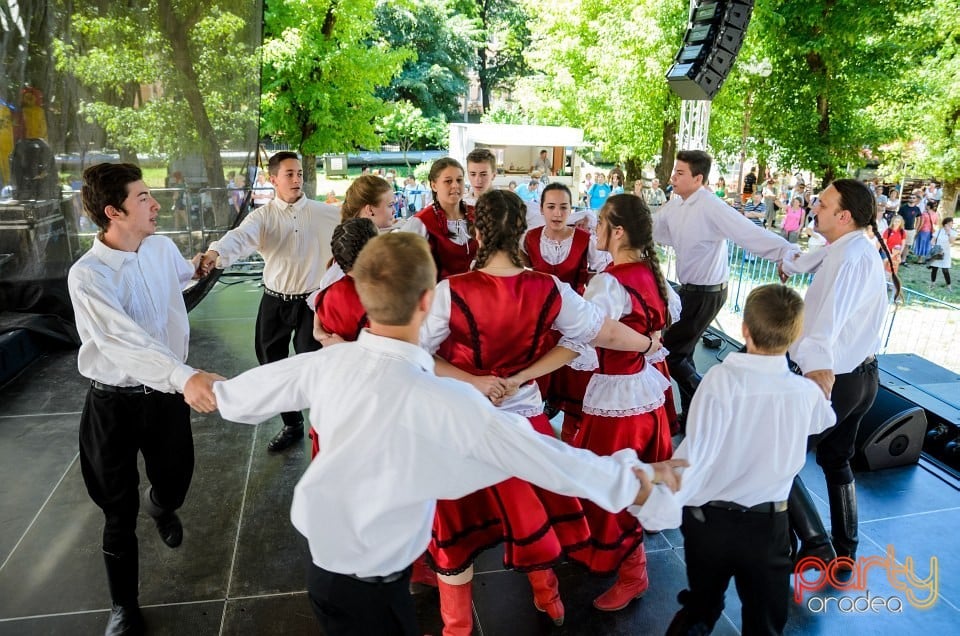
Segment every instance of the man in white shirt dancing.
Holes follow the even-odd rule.
[[[172,549],[180,545],[184,531],[175,511],[182,505],[192,478],[194,457],[188,404],[200,410],[212,409],[213,401],[201,387],[220,377],[186,366],[190,330],[182,290],[195,274],[196,265],[183,258],[174,243],[166,237],[154,236],[160,207],[143,181],[139,167],[129,164],[99,164],[85,170],[81,194],[85,211],[100,229],[92,248],[75,263],[69,272],[68,285],[81,342],[78,358],[79,373],[92,380],[80,420],[80,460],[83,479],[90,497],[103,511],[105,517],[102,544],[112,605],[106,634],[142,634],[144,627],[138,604],[138,545],[135,530],[140,498],[137,453],[142,453],[150,486],[143,494],[143,506],[154,519],[162,541]]]
[[[679,293],[682,303],[680,318],[664,333],[663,344],[668,351],[667,361],[672,378],[678,383],[683,411],[680,418],[685,419],[692,396],[700,380],[693,359],[696,344],[726,302],[729,273],[727,241],[733,241],[758,256],[776,262],[792,256],[799,250],[795,245],[751,222],[704,187],[713,161],[707,153],[699,150],[683,150],[678,152],[671,180],[676,197],[666,202],[654,216],[654,239],[659,243],[674,247],[677,259],[677,277],[680,284]]]
[[[308,595],[325,634],[419,635],[414,606],[408,590],[411,565],[429,543],[437,499],[455,499],[514,475],[561,494],[588,497],[611,512],[645,500],[650,491],[649,475],[676,488],[673,460],[646,467],[631,449],[601,458],[534,431],[524,417],[497,410],[481,393],[464,382],[435,376],[433,357],[418,346],[420,326],[430,310],[437,273],[425,239],[410,233],[392,233],[375,238],[364,247],[351,272],[371,325],[355,341],[254,369],[213,387],[222,416],[233,421],[258,422],[284,409],[310,407],[311,422],[319,437],[320,451],[296,487],[290,518],[308,540],[312,559],[308,580]]]

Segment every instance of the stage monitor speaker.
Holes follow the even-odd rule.
[[[872,407],[863,417],[857,434],[854,462],[857,467],[875,470],[916,463],[920,456],[927,428],[927,419],[924,409],[881,386],[878,391],[877,397]]]

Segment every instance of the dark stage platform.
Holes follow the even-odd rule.
[[[306,544],[288,522],[292,489],[308,461],[307,444],[280,456],[267,455],[266,442],[279,427],[279,418],[253,428],[195,414],[193,420],[198,463],[190,494],[181,514],[185,528],[184,545],[173,551],[162,544],[147,516],[140,514],[141,602],[151,635],[201,636],[223,634],[320,634],[305,596]],[[36,362],[0,392],[0,635],[62,634],[80,636],[103,633],[109,601],[100,549],[101,514],[84,492],[77,456],[77,427],[86,387],[76,370],[75,351],[49,355]],[[915,592],[921,602],[935,589],[938,597],[928,610],[910,604],[906,589],[897,589],[881,568],[869,569],[864,590],[826,590],[816,595],[835,599],[822,610],[792,603],[787,634],[955,634],[960,632],[960,552],[955,534],[960,525],[960,495],[956,484],[922,459],[920,464],[857,475],[863,556],[883,556],[891,546],[900,565],[911,559],[917,576],[927,577],[936,558],[936,583]],[[475,584],[475,633],[485,636],[663,634],[677,608],[676,595],[685,585],[682,539],[678,530],[647,537],[651,586],[646,596],[619,613],[596,612],[589,602],[612,581],[592,578],[570,566],[558,570],[568,620],[558,629],[534,609],[526,576],[503,570],[495,550],[479,559]],[[260,292],[253,282],[217,286],[192,314],[191,363],[230,376],[256,364],[251,337]],[[436,592],[417,596],[422,632],[439,636],[441,629]],[[802,473],[823,515],[827,514],[823,477],[811,459]],[[739,634],[739,603],[731,587],[725,614],[714,633]],[[872,599],[900,597],[900,611],[855,609],[864,604],[836,600],[867,595]],[[704,370],[733,349],[726,342],[720,350],[699,350],[698,363]]]

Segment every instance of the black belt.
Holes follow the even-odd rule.
[[[785,512],[788,508],[788,503],[786,500],[761,503],[750,507],[746,507],[734,502],[715,500],[702,504],[707,507],[717,508],[730,511],[773,514],[771,513]]]
[[[387,584],[395,582],[404,577],[412,568],[406,568],[406,569],[384,576],[363,577],[352,574],[346,574],[345,576],[361,582],[372,584]]]
[[[840,375],[857,374],[869,369],[871,367],[877,365],[877,360],[875,355],[870,355],[862,362],[859,365],[849,372],[844,374],[836,374]],[[788,364],[791,371],[798,375],[804,375],[802,370],[793,360],[789,360]]]
[[[306,299],[311,293],[293,294],[285,294],[271,290],[271,289],[264,287],[263,290],[266,295],[277,298],[284,301],[297,301]]]
[[[101,383],[95,380],[91,380],[91,385],[94,389],[107,392],[123,394],[149,394],[154,392],[154,390],[144,385],[128,386],[117,386]]]
[[[718,292],[725,290],[727,287],[727,283],[719,283],[721,284],[707,285],[681,284],[680,291],[685,292],[699,292],[703,293]]]

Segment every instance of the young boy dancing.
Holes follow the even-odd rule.
[[[675,462],[643,465],[632,450],[601,458],[536,432],[523,417],[497,410],[481,393],[464,382],[435,376],[433,358],[418,346],[420,326],[431,307],[437,273],[426,240],[411,233],[392,233],[375,238],[363,248],[351,272],[371,325],[354,341],[260,367],[213,387],[222,416],[233,421],[258,422],[286,410],[310,407],[312,426],[317,431],[321,449],[296,487],[291,514],[294,525],[308,540],[312,558],[307,589],[317,617],[326,634],[418,634],[414,605],[408,589],[411,564],[429,544],[437,499],[456,499],[515,475],[557,493],[590,498],[611,512],[647,500],[650,477],[676,487]]]
[[[799,336],[803,321],[803,301],[796,292],[782,285],[764,285],[751,292],[745,304],[742,332],[748,352],[729,354],[722,364],[712,368],[704,377],[692,401],[686,436],[673,457],[687,459],[692,467],[684,472],[682,488],[674,495],[658,488],[637,514],[646,529],[682,528],[689,588],[678,596],[683,607],[674,618],[667,634],[709,634],[722,612],[724,593],[732,575],[742,602],[743,634],[781,634],[786,623],[790,593],[789,579],[792,568],[787,501],[793,479],[805,463],[807,437],[835,425],[835,415],[823,393],[813,381],[791,373],[787,365],[786,350]]]

